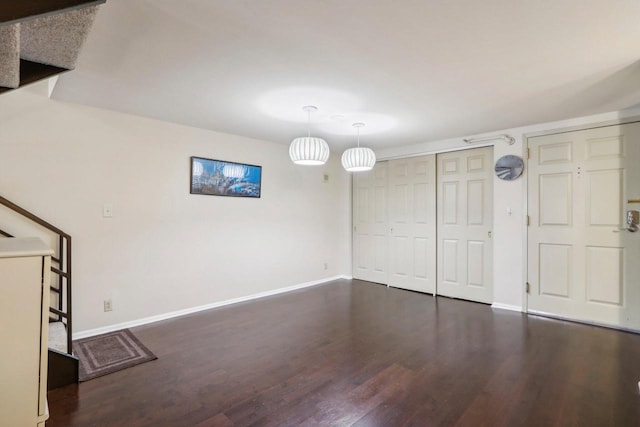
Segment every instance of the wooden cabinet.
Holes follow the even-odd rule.
[[[8,426],[43,426],[49,417],[46,397],[47,385],[47,373],[50,266],[52,251],[38,238],[5,238],[0,240],[0,342],[2,346],[0,353],[0,424]]]

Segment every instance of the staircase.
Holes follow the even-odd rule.
[[[92,26],[99,5],[107,0],[14,0],[0,2],[0,94],[61,73],[74,68],[80,51]],[[72,309],[71,236],[23,208],[0,196],[0,206],[8,208],[0,211],[0,221],[11,224],[14,231],[0,230],[0,238],[12,238],[14,233],[25,235],[39,234],[46,241],[50,241],[55,253],[52,259],[52,272],[50,317],[48,389],[78,382],[78,359],[73,355],[72,340]]]
[[[48,388],[51,389],[78,382],[79,363],[77,358],[73,355],[72,338],[72,274],[71,270],[72,262],[72,240],[70,235],[0,195],[0,206],[7,208],[1,218],[12,223],[16,229],[22,230],[22,233],[38,234],[51,243],[55,253],[51,261],[52,280],[50,287],[51,297],[50,316]],[[13,238],[13,234],[5,230],[0,229],[0,238]]]
[[[15,0],[0,4],[0,93],[5,92],[56,75],[74,68],[80,51],[92,26],[99,5],[107,0]]]

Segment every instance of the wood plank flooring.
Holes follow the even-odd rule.
[[[419,294],[365,282],[343,280],[290,293],[194,314],[132,329],[138,338],[160,359],[81,384],[49,392],[50,420],[47,427],[96,426],[457,426],[640,426],[640,335],[492,309],[486,305]]]

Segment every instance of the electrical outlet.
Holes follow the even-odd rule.
[[[323,174],[323,182],[327,183],[328,181],[329,183],[329,174]]]
[[[104,300],[104,312],[109,312],[113,310],[112,304],[112,300],[108,299],[110,300]]]
[[[328,270],[328,264],[326,261],[324,264],[324,270]]]

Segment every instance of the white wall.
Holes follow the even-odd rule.
[[[332,277],[351,274],[351,200],[350,177],[340,168],[338,152],[333,154],[329,163],[322,168],[297,167],[288,160],[287,146],[162,122],[88,107],[59,103],[36,93],[47,93],[45,85],[0,96],[0,193],[74,235],[74,306],[77,331],[88,330]],[[497,306],[521,309],[526,267],[524,247],[526,236],[526,166],[523,178],[512,183],[494,179],[494,299]],[[263,165],[263,196],[259,200],[189,195],[189,157],[193,155]],[[637,109],[485,133],[507,133],[517,138],[514,146],[499,142],[494,147],[495,159],[507,154],[524,155],[524,136],[538,132],[599,123],[640,115]],[[376,151],[380,160],[469,147],[458,138]],[[113,203],[114,218],[102,219],[102,204]],[[104,314],[101,303],[112,298],[115,311]],[[330,174],[330,183],[321,182],[325,172]]]
[[[73,235],[73,259],[75,332],[79,332],[341,275],[351,275],[350,177],[341,168],[336,153],[324,167],[300,167],[290,163],[287,145],[249,139],[93,108],[56,102],[36,93],[46,90],[46,86],[17,91],[0,96],[0,194]],[[260,165],[263,169],[262,198],[256,199],[189,195],[189,157],[193,155]],[[102,218],[102,208],[105,203],[113,204],[113,218]],[[103,313],[104,299],[112,299],[114,311]],[[11,224],[0,224],[0,228],[11,231]],[[328,183],[323,182],[323,173],[331,175]]]
[[[526,275],[525,245],[526,241],[526,204],[527,194],[526,190],[527,168],[525,159],[525,170],[522,178],[511,182],[503,181],[494,176],[494,306],[518,310],[522,309],[524,302],[524,286]],[[526,137],[536,133],[575,127],[579,128],[640,115],[640,109],[624,111],[607,113],[591,116],[515,128],[498,130],[475,136],[495,135],[505,133],[515,137],[516,141],[512,146],[502,141],[494,143],[494,159],[510,154],[525,157]],[[462,142],[462,137],[401,147],[397,147],[376,151],[379,160],[440,152],[472,147]],[[507,214],[507,208],[511,209],[511,215]]]

